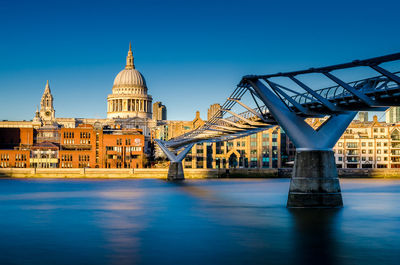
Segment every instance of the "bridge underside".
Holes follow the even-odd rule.
[[[296,154],[287,203],[287,207],[339,207],[343,205],[339,181],[337,174],[336,165],[332,148],[356,115],[357,111],[381,111],[386,109],[390,106],[400,106],[400,81],[399,72],[391,72],[381,67],[381,64],[400,60],[400,53],[343,64],[294,72],[257,76],[245,76],[231,95],[216,114],[204,125],[190,132],[166,142],[156,141],[169,158],[171,163],[168,179],[173,180],[184,179],[182,164],[182,160],[195,143],[231,140],[258,132],[279,124],[284,130],[296,147]],[[381,75],[363,79],[358,81],[345,82],[331,72],[338,70],[352,70],[359,67],[372,69]],[[297,77],[310,74],[318,75],[328,79],[336,85],[314,91]],[[308,124],[305,119],[330,116],[319,128],[315,129]],[[251,95],[257,107],[252,109],[241,100],[246,92]],[[244,113],[236,114],[231,108],[236,104],[248,110]],[[291,82],[296,88],[289,88],[280,84],[275,79],[285,79],[285,85]],[[231,114],[229,118],[224,118],[224,114]],[[299,89],[305,92],[300,94]]]

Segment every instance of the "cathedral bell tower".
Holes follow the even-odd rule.
[[[53,97],[50,90],[49,82],[47,79],[47,83],[43,94],[41,99],[39,115],[44,124],[51,124],[56,121],[55,120],[55,111],[53,105]]]

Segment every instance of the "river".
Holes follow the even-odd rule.
[[[341,209],[320,210],[304,209],[290,210],[285,207],[289,185],[289,179],[239,179],[187,180],[181,183],[174,183],[153,179],[112,180],[36,179],[0,179],[0,264],[38,264],[42,265],[71,264],[295,264],[378,264],[383,265],[400,264],[400,180],[370,179],[342,179],[341,183],[345,207]]]

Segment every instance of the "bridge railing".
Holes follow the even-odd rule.
[[[351,86],[364,93],[375,91],[388,91],[392,88],[399,87],[396,83],[381,75],[375,77],[363,79],[354,81],[347,84]],[[329,100],[337,99],[338,100],[343,99],[347,97],[351,97],[353,95],[340,85],[336,85],[314,91],[317,92],[316,93]],[[308,92],[306,92],[299,95],[292,96],[292,99],[301,104],[311,104],[319,101]],[[290,107],[293,107],[293,105],[288,99],[284,99],[285,103]],[[393,73],[399,75],[400,71]]]

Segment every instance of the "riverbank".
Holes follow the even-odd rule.
[[[79,168],[65,169],[61,168],[51,169],[19,168],[2,168],[0,171],[0,177],[23,178],[154,178],[163,179],[167,177],[168,169],[110,169],[88,168]],[[290,178],[292,170],[291,168],[285,168],[281,169],[184,169],[186,179],[187,178],[273,178]],[[339,178],[400,178],[400,169],[338,169]]]

